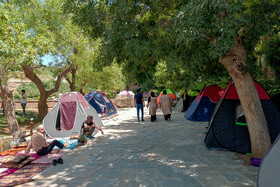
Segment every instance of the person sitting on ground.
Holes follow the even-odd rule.
[[[90,132],[88,136],[88,137],[92,138],[92,135],[95,130],[95,128],[99,130],[99,132],[100,130],[102,134],[104,134],[103,130],[97,126],[97,125],[93,123],[93,116],[89,115],[88,117],[87,115],[87,120],[84,121],[81,129],[81,133],[83,133],[83,128],[87,127],[88,129],[89,127]]]
[[[90,129],[88,127],[84,127],[86,128],[83,128],[83,133],[79,135],[81,136],[78,137],[78,145],[76,146],[82,146],[86,144],[87,144],[87,137],[88,137],[90,133]]]
[[[37,128],[37,132],[32,135],[31,138],[31,139],[25,151],[25,153],[29,153],[32,148],[37,154],[38,155],[43,156],[41,155],[46,155],[51,153],[53,148],[56,146],[60,148],[61,149],[63,149],[64,146],[65,145],[60,142],[56,140],[52,141],[48,146],[48,144],[44,135],[45,133],[45,128],[43,125],[39,125]]]

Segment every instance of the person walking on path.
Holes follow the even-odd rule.
[[[25,153],[29,153],[32,148],[36,153],[36,154],[41,156],[44,155],[50,154],[55,146],[60,147],[58,148],[63,149],[64,146],[65,145],[60,142],[56,140],[52,141],[48,146],[48,144],[46,140],[44,134],[45,136],[45,129],[43,125],[39,125],[37,128],[37,133],[34,133],[31,137],[31,139],[25,151]]]
[[[153,122],[157,120],[156,113],[157,108],[158,110],[157,98],[158,97],[156,97],[154,92],[151,92],[150,97],[148,99],[147,109],[149,106],[149,115],[151,115],[151,122]]]
[[[22,97],[21,104],[23,111],[22,117],[26,116],[25,115],[25,110],[27,103],[27,93],[26,95],[25,90],[21,90]]]
[[[140,109],[141,111],[141,120],[144,121],[144,109],[145,105],[143,95],[141,92],[141,89],[139,89],[138,88],[137,93],[134,97],[134,105],[137,109],[137,114],[138,122],[140,122],[139,111]]]
[[[165,120],[171,120],[172,108],[172,101],[170,96],[168,95],[167,94],[166,89],[165,91],[164,89],[163,94],[160,98],[160,105],[162,109],[162,110]]]
[[[188,107],[189,109],[190,103],[190,97],[187,92],[187,90],[185,90],[182,96],[183,100],[183,110],[184,112],[187,111]]]

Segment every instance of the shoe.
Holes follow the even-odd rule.
[[[137,121],[140,122],[140,120]]]
[[[143,118],[142,121],[145,121]]]
[[[64,159],[60,158],[56,161],[60,164],[63,164],[63,160]]]

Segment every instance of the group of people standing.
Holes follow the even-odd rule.
[[[153,91],[148,94],[148,99],[147,108],[149,108],[149,115],[151,115],[151,122],[157,121],[156,112],[159,106],[160,107],[161,107],[165,120],[171,120],[172,108],[172,100],[170,96],[168,95],[166,89],[165,91],[164,89],[163,94],[160,98],[160,101],[158,106],[157,98],[156,94]],[[139,123],[140,121],[140,117],[139,112],[141,109],[141,120],[144,121],[144,110],[145,104],[143,94],[141,93],[141,89],[139,89],[138,88],[137,93],[134,97],[134,106],[136,107],[137,111],[137,116]]]

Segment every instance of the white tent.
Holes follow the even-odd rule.
[[[114,104],[119,108],[126,108],[133,107],[134,105],[134,94],[133,92],[124,90],[125,91],[120,92],[117,96],[114,101]]]
[[[180,98],[180,99],[175,106],[173,110],[175,111],[182,112],[183,112],[183,98]]]
[[[261,163],[258,174],[258,187],[275,187],[280,186],[280,179],[279,175],[280,169],[280,135],[278,135],[278,136],[274,142],[270,149],[266,154]]]
[[[43,124],[45,127],[46,132],[49,137],[54,138],[69,137],[75,134],[79,134],[83,123],[87,118],[88,114],[89,115],[93,116],[93,122],[101,128],[102,123],[96,111],[79,92],[70,92],[72,93],[67,93],[62,97],[51,111],[47,114],[43,120]]]

